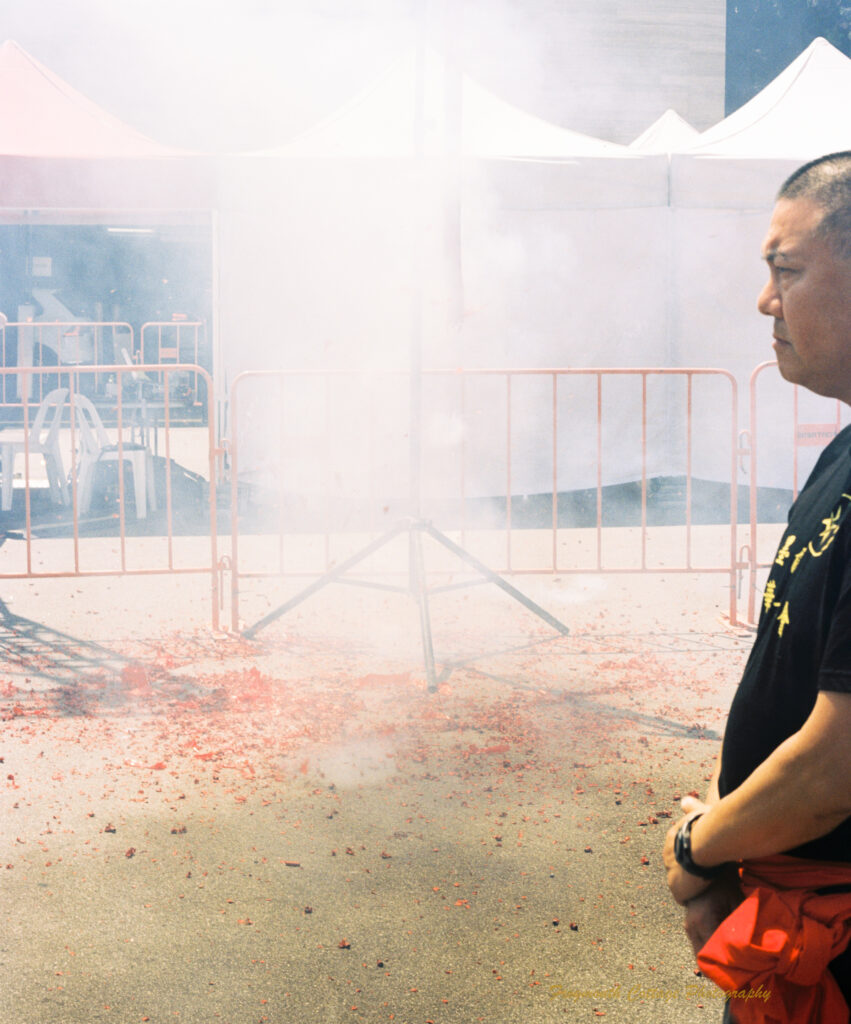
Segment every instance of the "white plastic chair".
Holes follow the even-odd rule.
[[[51,494],[55,503],[70,504],[68,485],[64,470],[58,438],[62,415],[68,393],[68,388],[58,388],[48,393],[41,402],[28,432],[14,431],[0,431],[0,459],[2,463],[2,510],[7,511],[12,508],[15,460],[19,454],[39,455],[43,458]]]
[[[124,440],[120,446],[112,442],[94,405],[85,395],[77,394],[74,399],[75,414],[79,433],[79,454],[77,470],[78,508],[81,514],[88,512],[91,503],[94,474],[96,465],[102,462],[123,460],[130,463],[133,474],[136,518],[146,518],[148,508],[156,511],[157,503],[152,454],[148,446]]]

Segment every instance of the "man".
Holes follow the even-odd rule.
[[[792,509],[766,585],[757,637],[731,708],[719,759],[705,803],[688,797],[681,804],[686,816],[667,833],[664,855],[668,884],[675,899],[686,906],[686,927],[705,973],[733,994],[724,1013],[727,1021],[847,1022],[851,988],[851,824],[851,426],[828,444]],[[774,348],[781,376],[814,392],[851,404],[851,155],[850,151],[823,157],[800,168],[782,185],[762,250],[769,276],[757,308],[773,321]],[[746,999],[744,988],[756,992],[762,984],[760,998]]]

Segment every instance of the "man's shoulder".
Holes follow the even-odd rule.
[[[851,424],[837,434],[821,453],[807,480],[789,510],[788,527],[797,533],[808,528],[818,526],[825,515],[830,514],[836,519],[844,519],[851,500]]]
[[[829,443],[821,453],[811,473],[808,481],[813,480],[843,457],[851,454],[851,423],[841,430]]]

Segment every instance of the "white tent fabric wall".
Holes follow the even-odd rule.
[[[570,367],[667,365],[669,341],[665,329],[667,193],[665,157],[585,158],[573,161],[509,160],[468,162],[462,198],[465,314],[458,342],[465,366]]]
[[[355,368],[406,367],[413,281],[424,250],[435,249],[440,222],[426,216],[436,208],[437,197],[426,169],[404,160],[292,161],[256,157],[233,160],[222,183],[222,245],[223,331],[245,342],[230,346],[227,365],[230,378],[243,369]],[[430,292],[424,299],[427,309],[432,303]]]
[[[254,367],[408,368],[417,317],[425,367],[667,365],[671,344],[666,325],[667,157],[641,154],[542,122],[502,102],[464,77],[460,80],[464,114],[457,146],[448,138],[454,126],[439,123],[447,78],[430,55],[425,76],[425,156],[418,157],[413,132],[416,63],[405,59],[336,115],[289,145],[269,153],[232,158],[222,169],[222,333],[247,339],[229,357],[229,375]],[[552,415],[539,405],[517,422],[516,461],[524,491],[546,491],[552,484],[552,469],[538,455]],[[620,445],[606,466],[607,484],[633,480],[641,474],[640,459]],[[462,437],[433,416],[426,446],[438,437],[441,458],[424,459],[424,465],[446,465]],[[476,494],[504,494],[504,475],[479,456],[477,480],[467,480]],[[607,429],[615,440],[634,427],[636,409],[614,405]],[[592,486],[597,465],[589,461],[569,474],[575,486]],[[436,475],[425,487],[437,493],[446,486]]]
[[[417,297],[421,297],[423,335],[436,315],[438,298],[432,288],[418,295],[414,287],[422,250],[435,251],[434,232],[419,231],[421,211],[429,209],[429,183],[414,162],[390,159],[379,161],[287,161],[254,157],[233,161],[223,181],[221,228],[222,332],[232,342],[225,346],[229,381],[245,370],[330,371],[370,372],[408,368]],[[288,479],[282,480],[278,464],[281,447],[300,432],[281,405],[293,401],[292,393],[313,396],[315,408],[324,408],[324,381],[309,375],[288,384],[282,396],[273,388],[251,403],[251,429],[240,423],[239,473],[244,479],[306,497],[321,485],[358,498],[360,490],[370,490],[368,453],[351,450],[354,432],[367,439],[371,414],[386,395],[377,400],[361,378],[350,377],[350,396],[336,389],[335,411],[346,410],[346,421],[332,420],[333,438],[325,441],[326,424],[318,422],[311,438],[302,437],[298,447],[305,457],[288,463]],[[406,466],[382,470],[403,493],[407,486]],[[322,475],[314,470],[323,459],[327,465]],[[360,459],[362,473],[351,472]],[[384,449],[399,448],[395,440]]]
[[[586,159],[572,161],[478,161],[467,165],[462,210],[465,314],[452,340],[459,365],[470,367],[586,368],[668,366],[671,340],[666,330],[667,206],[665,157]],[[516,441],[514,482],[520,493],[537,494],[552,487],[550,402],[530,400],[512,419]],[[640,435],[640,392],[633,389],[627,401],[606,403],[603,423],[604,483],[618,484],[639,479],[643,469],[640,451],[623,440]],[[559,489],[584,489],[597,484],[596,407],[577,398],[572,408],[560,408],[560,423],[572,423],[573,436],[560,436]],[[658,415],[650,420],[650,449],[659,456],[657,470],[670,463],[666,439],[671,427]],[[586,377],[569,385],[576,396],[585,395],[595,381]],[[629,390],[625,381],[608,381],[607,397]]]

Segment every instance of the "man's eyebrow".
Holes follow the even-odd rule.
[[[772,265],[778,258],[782,259],[789,258],[790,253],[781,249],[772,248],[765,251],[762,255],[762,259]]]

